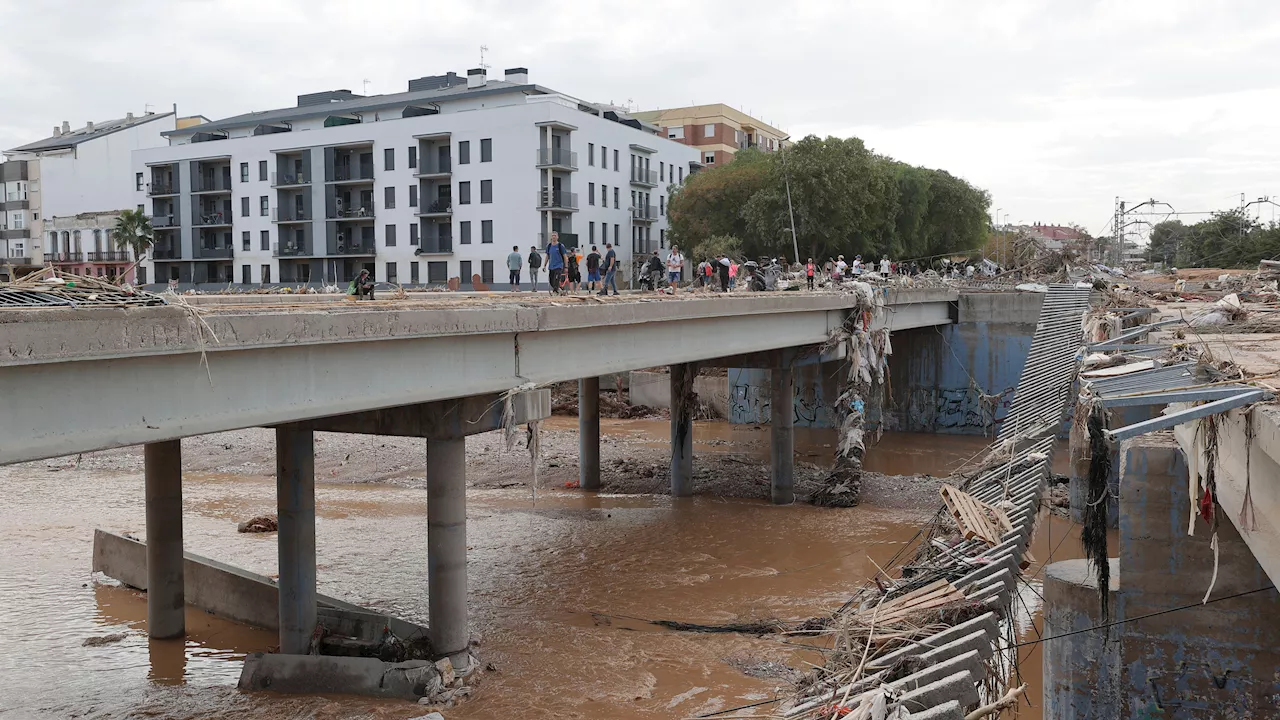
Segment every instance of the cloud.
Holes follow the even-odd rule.
[[[795,135],[858,134],[872,147],[909,162],[947,169],[988,189],[1013,219],[1078,222],[1100,232],[1114,197],[1158,197],[1179,206],[1214,209],[1235,193],[1267,194],[1277,153],[1268,123],[1280,107],[1280,5],[1260,0],[1208,3],[1191,0],[885,0],[765,2],[761,0],[652,0],[641,5],[579,0],[476,0],[464,3],[409,0],[130,0],[92,4],[76,0],[0,0],[0,27],[7,28],[0,61],[12,83],[0,108],[0,147],[12,147],[44,136],[63,119],[77,125],[150,108],[219,117],[290,105],[299,93],[340,88],[378,93],[402,92],[410,78],[475,67],[483,44],[494,71],[517,65],[529,67],[533,81],[586,99],[630,104],[640,109],[725,101]]]

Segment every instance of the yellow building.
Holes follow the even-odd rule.
[[[727,162],[738,150],[752,147],[768,152],[779,149],[788,134],[725,104],[711,104],[677,108],[629,113],[637,119],[661,127],[664,135],[668,138],[699,149],[703,164],[709,166]]]

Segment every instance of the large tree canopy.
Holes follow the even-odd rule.
[[[884,253],[904,260],[980,248],[986,240],[989,195],[946,172],[907,165],[869,151],[860,139],[810,136],[779,152],[766,155],[754,150],[741,151],[731,162],[694,174],[681,188],[673,188],[669,203],[672,240],[689,248],[715,235],[730,235],[739,239],[746,256],[776,255],[793,258],[786,180],[790,179],[791,203],[800,255],[821,260],[841,254],[877,257]]]
[[[1211,267],[1224,268],[1257,266],[1259,260],[1280,258],[1280,225],[1262,225],[1237,209],[1215,214],[1210,218],[1191,225],[1176,220],[1161,222],[1152,228],[1147,259],[1181,267]]]

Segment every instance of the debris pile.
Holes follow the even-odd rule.
[[[0,283],[0,308],[24,309],[54,307],[138,307],[163,305],[168,304],[161,296],[134,289],[126,284],[118,285],[102,279],[63,272],[52,267],[47,267],[14,281]]]
[[[239,533],[266,533],[278,531],[278,520],[276,514],[263,514],[239,523],[237,529]]]

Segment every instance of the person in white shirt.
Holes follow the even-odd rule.
[[[681,255],[677,246],[673,245],[666,261],[666,265],[668,274],[668,281],[672,288],[676,287],[680,281],[684,262],[684,257]]]
[[[861,260],[861,256],[856,256],[852,264],[852,271],[854,276],[860,276],[863,271],[863,261]]]
[[[891,271],[891,264],[887,255],[884,255],[880,263],[879,271],[881,275],[888,277]]]
[[[845,261],[843,255],[839,255],[835,267],[836,275],[843,277],[847,268],[849,267]]]

